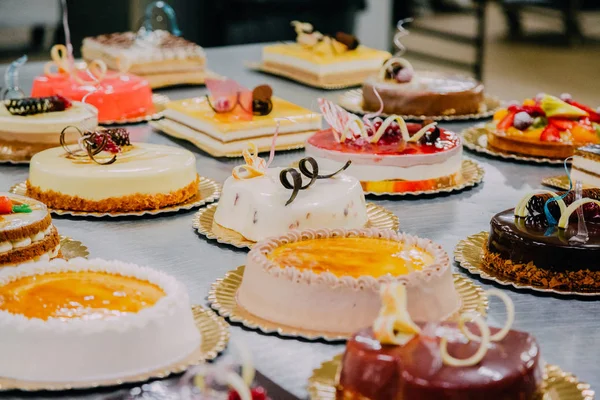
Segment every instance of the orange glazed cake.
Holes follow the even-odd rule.
[[[120,212],[152,210],[182,203],[198,194],[198,178],[196,170],[195,156],[187,150],[175,147],[145,143],[131,143],[126,129],[118,128],[84,133],[80,142],[80,148],[65,145],[40,152],[33,157],[30,164],[30,173],[27,187],[28,195],[42,201],[53,209],[90,212]]]
[[[248,256],[242,282],[237,295],[238,304],[257,317],[286,326],[345,335],[349,335],[360,328],[372,324],[381,305],[379,294],[380,285],[391,282],[398,282],[406,286],[410,300],[409,311],[411,317],[418,321],[438,321],[446,319],[459,311],[460,301],[454,287],[448,256],[441,247],[428,240],[387,230],[365,229],[348,230],[338,229],[292,231],[287,234],[269,239],[255,245]]]
[[[53,226],[51,217],[45,205],[38,201],[26,197],[0,191],[0,267],[7,267],[35,261],[48,260],[60,256],[60,238],[55,227]]]
[[[290,78],[316,86],[331,85],[351,86],[360,84],[366,78],[377,71],[384,61],[391,57],[390,53],[360,45],[356,37],[339,31],[334,38],[314,30],[312,24],[296,21],[292,21],[297,37],[297,42],[271,45],[263,47],[262,59],[264,67]]]
[[[36,263],[0,272],[0,355],[3,359],[12,361],[0,364],[0,376],[24,381],[61,382],[94,381],[123,378],[165,367],[186,357],[199,347],[201,338],[194,321],[185,287],[173,278],[155,270],[115,261],[77,259],[68,261],[60,260]]]

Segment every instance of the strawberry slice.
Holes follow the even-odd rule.
[[[9,197],[4,196],[0,196],[0,214],[11,214],[12,212],[12,202]]]
[[[506,130],[511,127],[513,126],[515,116],[518,111],[509,111],[509,113],[497,124],[497,128],[500,130]]]
[[[561,131],[567,131],[572,129],[576,123],[575,121],[563,118],[549,118],[548,120],[550,125],[552,125]]]
[[[567,100],[566,102],[571,105],[581,109],[587,112],[588,112],[590,121],[598,123],[600,123],[600,114],[590,107],[586,105],[576,102],[572,100]]]
[[[558,128],[553,125],[549,124],[542,132],[540,136],[540,140],[542,141],[551,142],[559,142],[561,139],[560,132]]]

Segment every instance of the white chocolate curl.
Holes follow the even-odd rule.
[[[107,73],[107,67],[104,61],[98,59],[93,61],[81,68],[74,63],[71,59],[67,47],[63,45],[59,44],[52,47],[51,52],[52,61],[45,63],[44,70],[45,75],[53,77],[63,72],[70,73],[71,77],[81,84],[97,84],[103,80]],[[87,81],[81,78],[77,72],[84,69],[86,73],[91,79],[91,81]],[[52,72],[52,67],[56,66],[59,72],[57,73]]]
[[[407,298],[405,286],[399,283],[393,283],[381,286],[380,293],[382,304],[379,314],[373,324],[374,337],[382,344],[404,345],[421,332],[420,329],[411,319],[407,309]]]
[[[552,191],[546,190],[540,190],[528,193],[521,199],[515,208],[514,213],[515,216],[524,218],[529,215],[527,208],[528,203],[531,198],[538,194],[550,194],[554,198],[561,197],[557,193]],[[556,203],[559,207],[561,214],[563,214],[566,208],[566,204],[563,199],[557,199]]]
[[[492,335],[487,324],[480,315],[464,314],[460,316],[458,326],[461,332],[471,341],[479,341],[480,345],[476,352],[470,357],[466,359],[458,359],[450,355],[447,350],[447,338],[442,337],[440,344],[440,351],[443,363],[447,365],[460,367],[471,366],[475,365],[481,361],[487,353],[488,348],[491,342],[497,342],[503,340],[509,332],[514,322],[515,313],[514,308],[514,304],[508,295],[496,289],[491,289],[486,292],[488,297],[495,296],[501,299],[505,303],[507,314],[507,319],[502,329]],[[472,333],[464,323],[471,321],[480,329],[481,337]]]

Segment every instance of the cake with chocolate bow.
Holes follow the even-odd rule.
[[[60,238],[56,229],[52,223],[51,217],[45,205],[40,202],[30,198],[10,193],[0,192],[0,268],[38,261],[46,261],[61,256],[60,247]]]
[[[378,70],[383,61],[390,57],[389,52],[374,49],[361,45],[356,37],[343,32],[339,32],[332,36],[316,31],[310,23],[295,21],[291,21],[297,36],[296,42],[270,45],[263,48],[262,57],[263,66],[268,70],[298,81],[315,86],[349,86],[358,85],[368,76]]]
[[[31,160],[27,191],[28,195],[45,203],[51,208],[62,210],[90,212],[124,212],[154,210],[182,203],[198,195],[198,179],[195,156],[189,151],[181,148],[154,144],[131,142],[127,130],[122,127],[83,132],[79,131],[80,139],[77,145],[68,145],[62,140],[62,146],[49,149],[36,154]],[[62,137],[73,128],[63,129]]]
[[[564,291],[597,292],[600,288],[600,189],[581,189],[580,185],[576,190],[565,193],[558,193],[542,190],[525,195],[514,209],[510,209],[497,214],[492,218],[489,239],[484,247],[483,270],[487,269],[510,280],[535,286]]]
[[[502,400],[514,399],[527,400],[542,399],[543,373],[539,346],[534,337],[527,333],[510,329],[514,319],[514,305],[507,295],[497,290],[489,290],[487,295],[496,295],[505,302],[507,310],[507,321],[502,328],[490,328],[481,316],[462,315],[458,323],[415,323],[407,311],[414,299],[403,285],[392,283],[381,288],[382,307],[371,327],[360,330],[348,342],[343,356],[337,389],[337,398],[345,400],[378,400],[401,399],[438,400],[471,399]]]
[[[239,305],[252,314],[276,324],[331,335],[348,336],[359,329],[372,324],[381,305],[379,291],[382,286],[394,282],[406,286],[410,301],[408,313],[418,322],[439,321],[452,317],[459,310],[460,300],[454,286],[448,254],[438,245],[429,240],[389,230],[367,229],[317,229],[315,230],[291,231],[283,235],[271,237],[255,245],[248,255],[242,281],[236,296]]]
[[[300,160],[298,169],[269,167],[274,155],[267,161],[259,157],[256,146],[251,144],[250,148],[244,151],[245,164],[234,168],[232,175],[225,181],[214,219],[214,228],[235,231],[250,241],[259,241],[271,236],[281,235],[290,230],[299,230],[313,228],[363,228],[367,223],[368,219],[365,200],[360,183],[354,178],[342,172],[348,165],[337,171],[323,171],[314,159],[308,158]]]
[[[319,131],[309,138],[306,144],[306,151],[309,156],[314,157],[324,168],[335,169],[351,160],[352,164],[346,172],[360,180],[366,192],[382,193],[404,192],[435,189],[452,186],[462,179],[462,147],[460,137],[451,131],[438,127],[437,123],[413,124],[406,123],[400,116],[394,115],[385,118],[361,118],[324,99],[319,99],[319,104],[324,117],[330,126],[329,129]]]

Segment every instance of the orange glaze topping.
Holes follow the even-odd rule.
[[[404,243],[400,242],[376,238],[362,238],[340,237],[336,238],[317,239],[288,243],[277,248],[267,255],[267,258],[282,267],[292,267],[302,270],[308,269],[317,274],[328,272],[338,277],[347,276],[356,278],[367,275],[376,278],[389,274],[396,276],[404,275],[416,270],[421,270],[434,262],[433,256],[422,249],[412,246],[407,248]]]
[[[44,320],[51,318],[68,319],[106,319],[126,313],[133,313],[152,306],[165,295],[164,291],[158,286],[145,280],[103,272],[85,271],[76,272],[60,272],[22,277],[0,287],[0,309],[14,314],[20,314],[28,318],[38,318]]]

